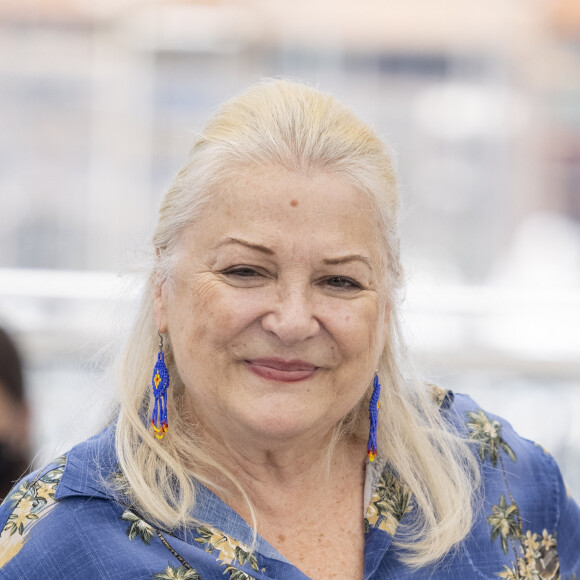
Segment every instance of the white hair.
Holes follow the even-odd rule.
[[[130,495],[141,515],[169,529],[192,524],[196,480],[208,484],[203,475],[209,468],[218,470],[237,487],[254,515],[247,493],[184,415],[182,401],[184,390],[172,353],[170,336],[166,343],[166,361],[171,377],[168,406],[171,427],[162,442],[152,436],[148,419],[152,406],[150,386],[152,364],[155,360],[158,340],[153,313],[154,287],[171,274],[176,243],[183,229],[195,222],[218,185],[239,169],[272,165],[303,173],[326,172],[343,178],[368,195],[373,202],[381,228],[390,307],[390,333],[378,370],[383,385],[377,437],[380,454],[404,485],[412,492],[417,516],[413,528],[398,541],[403,562],[418,568],[442,557],[463,539],[473,525],[474,493],[479,484],[479,473],[469,444],[445,421],[425,384],[414,378],[400,331],[398,311],[404,276],[400,265],[398,224],[399,200],[396,179],[387,147],[366,124],[331,96],[297,82],[285,80],[263,80],[225,103],[212,117],[194,143],[188,157],[163,200],[152,244],[158,258],[146,284],[139,310],[120,363],[120,410],[116,431],[116,448],[123,476],[119,485]],[[368,403],[372,389],[360,403],[336,428],[335,445],[347,434],[364,437],[368,429]]]

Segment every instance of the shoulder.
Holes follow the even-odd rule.
[[[111,537],[124,530],[119,518],[122,508],[107,492],[105,482],[99,483],[103,476],[89,458],[89,449],[95,443],[90,439],[40,470],[27,476],[16,485],[0,507],[0,577],[31,578],[40,573],[43,578],[71,577],[71,570],[75,570],[74,577],[88,573],[93,560],[90,556],[101,548],[104,542],[111,542]],[[104,574],[98,577],[109,578]]]
[[[557,521],[560,495],[564,490],[561,484],[562,479],[558,466],[553,458],[543,446],[517,434],[508,420],[482,408],[468,396],[456,393],[449,412],[452,419],[471,445],[480,462],[486,495],[504,491],[518,497],[522,504],[540,502],[551,507],[553,519]]]
[[[0,507],[0,569],[6,572],[9,562],[20,555],[24,547],[35,534],[35,530],[42,529],[45,522],[58,503],[55,496],[66,465],[66,457],[63,456],[45,468],[28,476],[16,485]],[[51,528],[54,528],[54,523],[59,524],[62,520],[58,518],[51,523]],[[43,534],[48,538],[51,534]]]
[[[18,483],[10,493],[0,507],[0,539],[3,543],[8,538],[16,536],[24,537],[35,523],[47,515],[56,504],[55,495],[58,485],[63,475],[66,462],[66,458],[63,456],[43,469],[29,475]]]
[[[113,497],[105,498],[100,488],[93,495],[88,486],[84,492],[71,491],[74,483],[78,489],[82,482],[66,479],[71,458],[70,454],[21,481],[0,508],[0,578],[59,580],[63,578],[96,578],[110,580],[152,578],[154,574],[167,567],[168,553],[159,541],[153,542],[154,529]]]
[[[448,412],[451,419],[472,445],[481,465],[483,499],[477,523],[470,540],[477,543],[481,553],[481,541],[491,542],[493,548],[505,555],[511,554],[508,561],[515,559],[514,566],[527,566],[538,570],[550,561],[552,566],[557,565],[563,579],[580,571],[580,510],[566,489],[559,468],[552,456],[541,446],[518,435],[507,420],[478,406],[470,397],[456,394]],[[529,557],[527,562],[523,557],[526,553]]]
[[[23,480],[0,508],[0,578],[27,580],[60,580],[64,578],[97,578],[101,580],[132,580],[181,578],[185,580],[204,580],[229,577],[250,580],[264,578],[257,558],[245,544],[209,525],[181,530],[175,534],[159,529],[113,498],[94,496],[61,490],[71,458],[69,454],[57,462]],[[285,565],[270,560],[268,556],[260,556],[260,562],[276,568]],[[289,578],[294,576],[284,575],[279,577]]]
[[[454,394],[453,402],[448,411],[452,420],[471,444],[480,461],[485,484],[491,484],[496,480],[505,482],[506,476],[512,481],[512,485],[522,493],[533,494],[534,490],[555,489],[559,487],[560,471],[552,456],[539,444],[521,436],[516,432],[508,420],[481,407],[467,395]]]

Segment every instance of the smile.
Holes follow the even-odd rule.
[[[263,378],[276,381],[285,382],[295,382],[305,380],[313,376],[317,371],[319,367],[303,361],[297,360],[287,360],[275,358],[268,358],[266,359],[254,359],[245,361],[246,366],[254,373]]]

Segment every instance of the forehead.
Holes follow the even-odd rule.
[[[293,171],[277,166],[263,166],[252,168],[244,168],[225,180],[215,189],[210,205],[221,210],[233,207],[236,211],[259,212],[283,212],[288,218],[313,219],[319,216],[327,216],[334,213],[337,218],[342,213],[360,213],[361,218],[372,223],[377,216],[369,195],[355,187],[346,180],[334,173],[318,171],[309,175]]]
[[[369,195],[334,173],[316,172],[311,175],[296,172],[277,166],[243,168],[230,175],[216,186],[207,205],[191,230],[196,243],[211,244],[221,236],[235,236],[243,234],[264,243],[300,244],[300,242],[340,247],[346,245],[355,246],[375,252],[382,248],[379,222],[375,206]],[[190,243],[195,241],[188,235]]]

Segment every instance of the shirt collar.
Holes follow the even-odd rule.
[[[113,423],[96,435],[77,445],[68,453],[64,472],[55,494],[57,500],[76,496],[118,500],[111,481],[119,470],[114,443],[116,424]],[[203,484],[197,484],[198,501],[193,515],[197,521],[214,528],[248,546],[253,545],[254,537],[252,529],[244,519]],[[374,462],[367,462],[365,482],[365,516],[368,516],[369,510],[377,499],[377,491],[384,482],[384,474],[388,469],[378,456]],[[376,552],[377,558],[387,548],[383,534],[393,535],[397,525],[385,529],[384,518],[376,520],[369,530],[369,538],[365,551]],[[258,536],[254,545],[257,552],[268,558],[287,563],[287,559],[265,540]],[[190,543],[194,541],[196,530],[175,532],[176,536]],[[389,546],[393,538],[387,538]],[[376,550],[372,547],[376,544]]]
[[[95,497],[105,499],[115,499],[115,494],[111,483],[115,473],[119,470],[115,450],[114,440],[116,424],[114,422],[96,435],[72,448],[67,454],[65,469],[55,494],[55,499],[59,500],[65,498],[74,496]]]
[[[366,467],[364,494],[365,513],[363,514],[367,536],[365,550],[367,566],[377,565],[392,543],[397,529],[403,518],[407,520],[413,511],[412,498],[379,455],[374,462],[367,462]],[[74,447],[67,455],[66,466],[55,495],[57,500],[75,496],[79,496],[118,500],[113,484],[114,477],[119,470],[115,448],[115,435],[116,423],[112,423],[98,434]],[[254,537],[252,529],[243,518],[205,486],[197,484],[198,501],[193,515],[197,521],[211,526],[247,545],[253,545]],[[448,411],[453,402],[453,393],[431,385],[433,398],[443,412]],[[260,554],[281,562],[288,562],[278,551],[262,538],[258,536],[254,545]],[[391,498],[398,494],[399,500],[407,498],[406,506],[384,506],[383,496]],[[176,534],[186,541],[193,541],[188,531]]]

